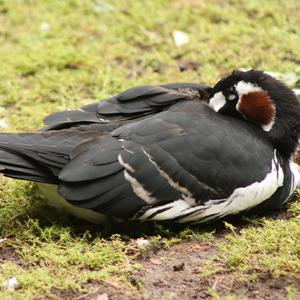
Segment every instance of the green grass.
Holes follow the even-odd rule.
[[[22,288],[19,294],[20,297],[31,297],[43,294],[49,296],[53,287],[60,290],[70,289],[75,290],[82,290],[81,284],[94,280],[98,281],[108,279],[111,273],[120,280],[124,277],[129,270],[122,250],[124,246],[118,239],[104,240],[100,238],[94,238],[90,240],[88,234],[81,236],[72,236],[69,228],[61,228],[55,225],[44,229],[39,228],[38,220],[28,220],[25,224],[19,225],[22,229],[21,233],[14,236],[15,241],[5,243],[6,247],[10,247],[18,254],[19,266],[16,262],[9,261],[2,263],[0,279],[3,282],[12,276],[16,276]],[[9,293],[4,292],[4,296]]]
[[[0,55],[1,59],[0,76],[0,118],[4,118],[9,126],[1,131],[30,131],[42,127],[42,119],[51,112],[72,108],[112,95],[132,86],[182,81],[213,83],[226,73],[236,68],[256,68],[283,73],[291,72],[300,78],[300,62],[299,39],[300,32],[299,1],[242,1],[236,0],[222,1],[148,0],[144,1],[96,0],[41,1],[33,0],[0,0]],[[136,266],[127,261],[128,248],[133,247],[131,237],[123,233],[121,237],[105,237],[101,231],[76,221],[71,217],[46,209],[34,185],[1,178],[0,221],[0,239],[7,239],[0,243],[0,283],[15,275],[20,283],[20,288],[14,292],[0,291],[0,299],[28,299],[53,296],[53,289],[80,291],[88,289],[86,283],[92,280],[114,280],[127,283],[127,275],[135,270]],[[274,276],[299,276],[299,219],[292,216],[286,220],[274,220],[267,218],[242,230],[235,229],[218,248],[219,250],[215,264],[224,271],[234,273],[238,277],[247,277],[254,269],[256,278],[266,272]],[[174,232],[166,227],[159,225],[143,231],[158,247],[167,247],[184,239],[200,241],[204,239],[213,240],[214,233],[204,234],[196,228]],[[177,29],[189,34],[190,42],[182,47],[175,47],[172,34]],[[6,252],[12,252],[16,260],[5,257]],[[185,71],[180,71],[179,64],[185,66]],[[300,208],[293,205],[294,214]]]
[[[214,263],[219,261],[221,268],[215,268],[213,272],[220,272],[233,273],[242,280],[254,280],[263,274],[268,274],[272,277],[277,277],[282,276],[290,278],[294,277],[300,279],[300,247],[299,243],[300,233],[300,218],[299,220],[300,207],[299,202],[294,202],[288,210],[295,215],[285,219],[272,220],[265,218],[259,220],[255,220],[256,225],[245,228],[240,231],[232,225],[226,224],[232,233],[225,236],[226,241],[216,246],[219,251],[216,257],[213,258]],[[208,274],[212,273],[208,268]]]

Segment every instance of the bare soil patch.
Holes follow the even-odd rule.
[[[4,262],[11,261],[19,265],[21,265],[20,259],[18,255],[15,251],[15,250],[10,247],[5,247],[1,248],[0,246],[0,265],[4,263]]]
[[[230,295],[235,295],[242,298],[251,299],[268,299],[276,300],[287,299],[287,287],[291,285],[297,290],[300,291],[300,282],[295,279],[293,280],[281,277],[277,278],[273,278],[268,274],[264,274],[254,282],[240,282],[230,274],[222,273],[206,278],[201,275],[201,270],[205,261],[216,253],[215,248],[205,243],[188,242],[176,245],[167,250],[160,250],[157,254],[153,255],[144,262],[140,262],[145,268],[137,275],[143,287],[143,299],[211,299],[214,292],[221,296]],[[182,266],[184,263],[184,267],[177,270],[177,266]]]

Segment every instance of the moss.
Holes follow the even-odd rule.
[[[18,257],[13,261],[7,261],[0,265],[0,281],[4,282],[7,278],[16,277],[20,285],[20,289],[16,292],[23,297],[31,296],[32,297],[42,294],[49,295],[53,288],[62,290],[69,289],[76,291],[84,290],[84,284],[92,280],[101,281],[113,276],[124,282],[127,272],[131,271],[124,253],[124,244],[118,237],[105,240],[98,236],[92,237],[89,232],[85,232],[81,235],[75,235],[71,228],[54,225],[53,226],[41,227],[38,220],[30,219],[22,224],[17,223],[20,230],[15,231],[13,238],[9,236],[2,246],[8,249]]]
[[[299,278],[300,270],[300,247],[298,242],[300,237],[300,220],[296,216],[287,220],[283,219],[271,220],[265,218],[260,221],[260,225],[252,226],[243,229],[238,232],[231,224],[230,228],[232,233],[225,236],[226,241],[217,245],[218,253],[208,264],[208,268],[203,272],[207,275],[222,272],[231,273],[241,280],[255,280],[260,276],[267,274],[274,278],[281,276],[288,278]],[[212,272],[210,268],[212,264],[217,264],[218,268],[216,266]]]

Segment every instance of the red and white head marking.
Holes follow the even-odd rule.
[[[213,109],[221,114],[227,115],[236,118],[243,119],[259,126],[267,133],[270,140],[276,149],[280,152],[282,156],[290,158],[299,144],[300,134],[300,103],[293,91],[280,81],[266,73],[258,70],[251,70],[247,71],[236,71],[219,81],[211,90],[209,104]]]
[[[238,100],[236,106],[236,110],[239,111],[244,118],[253,122],[261,126],[263,130],[267,131],[271,130],[275,121],[276,111],[275,105],[270,97],[267,92],[262,89],[261,87],[257,86],[252,83],[243,81],[239,81],[235,86],[238,96]]]
[[[213,94],[209,101],[209,104],[215,111],[236,117],[241,117],[258,125],[265,131],[270,131],[274,125],[276,114],[276,108],[274,103],[267,91],[253,81],[247,81],[242,78],[238,78],[236,74],[233,74],[222,80],[213,88]]]

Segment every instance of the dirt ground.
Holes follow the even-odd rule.
[[[200,274],[202,263],[209,257],[213,256],[216,250],[207,243],[193,243],[185,243],[171,247],[170,249],[160,251],[155,255],[143,262],[144,269],[139,275],[139,279],[142,283],[144,287],[143,292],[143,299],[210,299],[214,291],[220,296],[231,294],[252,299],[286,299],[287,293],[285,288],[291,283],[285,281],[283,278],[271,279],[267,277],[261,278],[256,283],[239,283],[232,276],[225,274],[219,274],[209,278],[210,279],[203,278]],[[300,283],[293,282],[294,286],[300,287]],[[164,259],[167,258],[166,263]]]
[[[59,299],[109,300],[130,299],[144,300],[161,299],[220,299],[219,296],[234,295],[238,299],[262,299],[279,300],[288,299],[287,289],[286,288],[292,284],[299,292],[300,288],[300,282],[288,280],[282,277],[275,279],[266,274],[254,282],[248,282],[242,283],[236,280],[232,275],[224,273],[219,274],[206,278],[201,275],[201,269],[206,260],[216,253],[216,249],[208,242],[201,243],[197,242],[186,242],[172,246],[168,249],[163,249],[147,253],[147,257],[138,258],[130,263],[135,262],[143,266],[138,273],[129,277],[132,287],[125,286],[115,282],[91,282],[87,284],[94,292],[87,294],[79,294],[74,292],[57,290],[52,292]],[[300,294],[296,294],[294,299],[300,299]],[[223,235],[216,238],[223,242]]]

